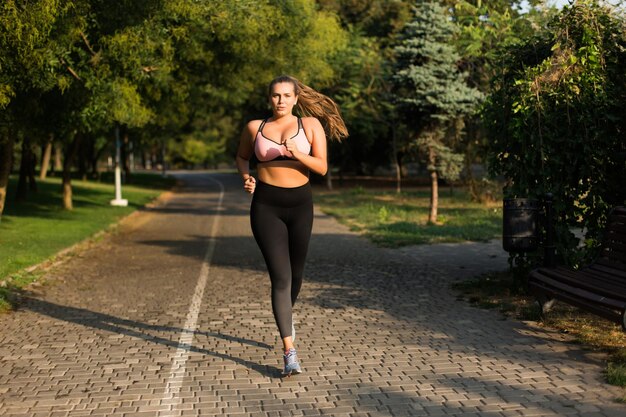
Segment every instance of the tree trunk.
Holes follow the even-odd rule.
[[[473,174],[472,167],[472,162],[470,158],[471,152],[466,148],[465,159],[465,169],[466,171],[468,188],[472,201],[480,201],[480,197],[476,180]],[[469,147],[472,145],[468,145],[468,149]]]
[[[429,153],[429,167],[431,182],[431,188],[430,209],[428,221],[431,224],[437,224],[438,198],[438,176],[436,168],[436,154],[434,149],[431,146],[428,151]]]
[[[129,173],[134,173],[135,169],[134,144],[132,140],[128,140],[128,155]],[[214,169],[217,170],[219,164],[216,160],[213,164],[214,164]],[[208,168],[208,164],[206,161],[205,164]]]
[[[397,154],[395,158],[394,157],[395,161],[396,181],[396,193],[399,194],[402,192],[402,180],[401,165],[400,160],[401,156]]]
[[[62,157],[62,144],[58,142],[54,145],[54,166],[53,170],[55,173],[62,172],[63,168]]]
[[[36,171],[37,157],[35,153],[29,145],[29,157],[27,169],[28,183],[29,187],[29,191],[36,193],[38,190],[36,179]]]
[[[167,171],[166,164],[165,156],[166,150],[166,145],[165,140],[162,140],[161,147],[161,154],[162,172],[162,176],[165,177],[166,175],[166,169]]]
[[[393,124],[390,126],[392,138],[392,153],[393,151],[392,161],[395,168],[396,176],[396,193],[400,194],[402,189],[402,183],[401,185],[402,180],[401,163],[400,161],[401,157],[398,151],[397,143],[396,130]]]
[[[106,143],[99,149],[95,150],[95,143],[94,146],[94,150],[91,161],[91,169],[92,177],[96,179],[100,179],[100,173],[98,167],[98,162],[108,147],[108,143]]]
[[[67,210],[72,210],[73,207],[71,180],[71,170],[73,163],[73,161],[78,153],[78,149],[80,145],[81,139],[80,134],[75,134],[74,138],[65,155],[63,166],[63,178],[62,182],[63,196],[63,208]]]
[[[8,137],[0,140],[0,221],[5,206],[8,183],[9,177],[11,170],[13,153],[14,141],[10,131]]]
[[[52,143],[54,139],[54,135],[51,133],[49,139],[43,147],[42,157],[41,164],[41,168],[39,177],[41,180],[46,179],[48,170],[50,166],[50,161],[52,153]]]
[[[20,164],[19,175],[15,199],[16,202],[22,202],[26,200],[28,194],[27,181],[29,174],[31,159],[30,140],[25,136],[22,141]]]
[[[87,168],[88,156],[89,152],[88,141],[82,141],[79,147],[78,152],[77,166],[78,168],[78,176],[81,180],[86,181],[87,179]]]
[[[465,148],[465,166],[467,178],[467,183],[471,198],[474,201],[480,201],[481,199],[480,193],[477,182],[472,169],[472,165],[475,159],[475,150],[473,144],[478,142],[479,131],[475,128],[474,123],[470,122],[466,126],[467,145]]]
[[[73,210],[73,200],[71,182],[71,171],[67,173],[64,169],[62,176],[63,180],[62,181],[62,198],[63,208],[66,210]]]
[[[144,152],[143,150],[141,153],[141,165],[144,170],[149,169],[147,160],[148,161],[145,150]]]
[[[121,150],[121,162],[124,173],[124,179],[126,184],[130,184],[132,180],[131,177],[131,171],[129,163],[130,147],[130,142],[128,133],[128,129],[124,129],[122,145]]]
[[[332,178],[330,170],[326,173],[325,177],[326,181],[326,188],[331,191],[333,190],[333,185]]]

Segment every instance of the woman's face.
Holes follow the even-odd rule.
[[[292,110],[297,101],[294,85],[290,82],[275,83],[271,90],[270,99],[271,106],[274,113],[278,118],[286,115],[292,114]]]

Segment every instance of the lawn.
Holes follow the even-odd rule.
[[[378,245],[388,247],[397,247],[406,245],[469,241],[484,241],[501,237],[502,223],[502,210],[500,201],[487,204],[471,202],[467,193],[461,189],[456,189],[452,192],[447,189],[440,190],[438,225],[428,224],[430,194],[428,189],[398,193],[394,191],[365,189],[359,186],[348,190],[328,191],[315,191],[315,202],[324,212],[335,217],[353,230],[362,233]]]
[[[9,292],[25,285],[37,277],[24,273],[24,269],[37,264],[51,257],[58,252],[96,234],[154,199],[164,191],[172,187],[174,180],[153,174],[138,174],[133,175],[133,185],[123,185],[123,197],[129,201],[128,207],[115,207],[108,204],[114,197],[114,187],[112,183],[72,180],[74,210],[68,211],[62,208],[62,192],[61,181],[58,177],[38,181],[38,193],[30,193],[27,201],[17,204],[13,198],[16,186],[16,179],[12,177],[9,184],[7,201],[0,225],[0,309],[6,308]]]

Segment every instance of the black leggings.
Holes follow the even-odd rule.
[[[302,284],[303,273],[313,221],[313,209],[311,188],[309,183],[299,187],[287,188],[273,186],[262,182],[258,182],[253,195],[250,213],[252,232],[265,260],[271,281],[271,295],[273,312],[282,339],[291,335],[292,321],[292,308],[296,301]]]

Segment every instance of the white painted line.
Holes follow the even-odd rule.
[[[220,188],[220,192],[209,238],[209,244],[203,262],[200,273],[191,302],[184,327],[180,335],[177,350],[174,356],[166,386],[161,402],[162,406],[167,407],[167,410],[160,411],[158,415],[163,417],[178,415],[177,409],[183,399],[179,396],[186,370],[186,363],[189,357],[189,352],[192,346],[194,334],[197,328],[197,321],[200,311],[203,296],[209,275],[210,266],[216,243],[216,235],[218,230],[221,208],[224,195],[224,187],[221,182],[213,178],[209,177],[210,180],[218,184]]]

